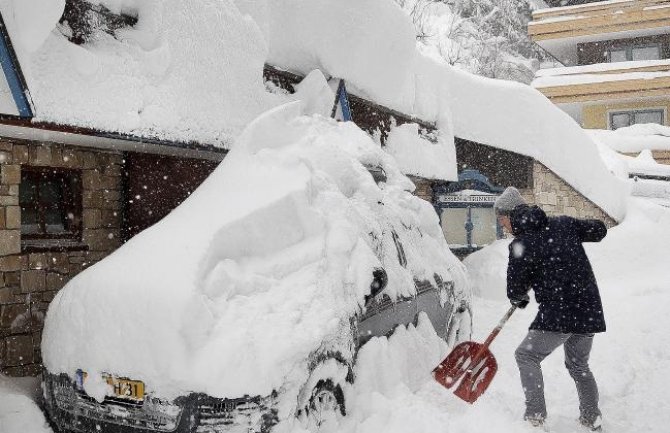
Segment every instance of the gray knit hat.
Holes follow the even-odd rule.
[[[526,204],[526,202],[521,195],[518,190],[514,187],[508,187],[495,201],[494,207],[496,214],[503,215],[509,215],[515,207],[519,205]]]

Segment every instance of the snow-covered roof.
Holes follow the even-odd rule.
[[[550,75],[540,76],[532,82],[532,86],[538,88],[584,84],[604,83],[620,81],[639,80],[648,80],[660,78],[670,77],[670,71],[637,71],[635,72],[611,73],[590,73],[578,74]]]
[[[264,62],[305,75],[317,68],[327,76],[344,78],[355,93],[386,106],[437,124],[446,141],[452,135],[536,158],[616,219],[623,217],[625,191],[600,160],[595,144],[572,120],[537,91],[525,85],[477,77],[427,58],[417,51],[413,23],[395,3],[384,0],[273,0],[240,0],[235,2],[168,0],[159,3],[136,0],[90,0],[116,11],[129,10],[139,17],[136,26],[115,31],[115,37],[102,31],[85,45],[71,44],[56,25],[58,13],[51,0],[31,0],[32,5],[42,5],[47,14],[34,7],[30,14],[20,13],[22,0],[2,0],[0,9],[15,44],[35,105],[35,118],[41,120],[183,141],[193,141],[226,146],[250,120],[267,109],[290,100],[291,96],[267,92],[261,74]]]

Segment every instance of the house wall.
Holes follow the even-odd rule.
[[[665,125],[670,126],[670,97],[637,101],[632,101],[617,103],[609,102],[598,104],[594,104],[584,105],[582,109],[582,127],[589,129],[609,129],[609,111],[617,111],[639,109],[643,109],[660,108],[665,110]]]
[[[162,219],[186,199],[213,171],[219,165],[218,161],[139,153],[127,153],[125,157],[124,170],[124,195],[129,198],[124,204],[124,217],[122,235],[124,241],[132,237]]]
[[[458,169],[459,173],[466,169],[475,169],[488,178],[492,184],[503,187],[512,186],[522,189],[531,187],[533,180],[533,174],[532,170],[533,162],[532,158],[508,151],[466,140],[456,138],[455,143]]]
[[[526,198],[539,206],[550,216],[565,215],[578,218],[583,218],[598,219],[604,222],[609,227],[616,225],[616,221],[609,216],[601,209],[581,194],[541,163],[535,161],[533,167],[533,185],[532,194],[530,190],[523,191]]]
[[[655,150],[657,151],[652,151],[652,155],[656,161],[660,164],[663,164],[670,165],[670,150]]]
[[[44,317],[50,302],[56,294],[71,278],[107,255],[120,245],[120,236],[122,201],[121,185],[122,154],[95,150],[86,150],[61,145],[0,139],[0,372],[12,376],[34,375],[40,372],[41,355],[39,350]],[[82,188],[82,238],[79,244],[61,248],[43,249],[21,245],[21,210],[19,206],[19,188],[22,166],[58,167],[81,170]]]

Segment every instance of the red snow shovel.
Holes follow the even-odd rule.
[[[433,371],[433,375],[436,381],[448,389],[461,380],[460,384],[453,393],[457,396],[468,403],[474,403],[485,391],[493,379],[497,370],[497,363],[493,355],[488,348],[517,307],[512,306],[491,333],[483,344],[469,341],[461,343],[455,347],[452,351]]]

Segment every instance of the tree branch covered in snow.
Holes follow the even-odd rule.
[[[527,0],[396,0],[400,7],[411,16],[416,30],[417,40],[424,51],[450,64],[479,75],[530,83],[541,61],[547,60],[547,55],[531,41],[527,34],[527,25],[531,18],[531,7]]]

